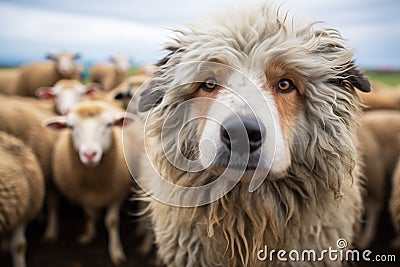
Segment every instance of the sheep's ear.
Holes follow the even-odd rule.
[[[345,70],[341,75],[344,78],[339,78],[333,79],[329,81],[328,82],[341,86],[346,82],[351,84],[356,88],[363,92],[371,92],[371,85],[368,79],[363,71],[352,61],[348,65]]]
[[[73,59],[76,60],[80,59],[81,57],[82,56],[78,53],[76,53],[73,55]]]
[[[36,88],[35,95],[40,99],[53,99],[55,96],[54,92],[53,87],[41,87],[37,89]]]
[[[99,91],[101,87],[101,85],[97,83],[92,83],[86,86],[85,94],[87,95],[91,95]]]
[[[67,121],[65,116],[61,116],[57,117],[54,117],[47,120],[43,123],[43,126],[49,128],[57,130],[68,128]]]
[[[122,127],[122,126],[126,126],[134,122],[135,119],[134,116],[128,113],[122,113],[115,116],[114,125]]]

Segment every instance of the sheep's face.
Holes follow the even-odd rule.
[[[112,57],[110,60],[115,66],[118,72],[123,73],[128,72],[130,68],[131,64],[131,59],[127,56],[114,56],[116,57]]]
[[[115,126],[121,126],[133,120],[131,118],[127,118],[124,113],[116,115],[112,112],[99,105],[89,104],[80,104],[73,111],[66,116],[53,118],[44,124],[49,127],[57,129],[69,128],[71,132],[72,141],[75,149],[78,153],[80,160],[83,164],[89,167],[95,167],[100,164],[103,154],[109,150],[113,142],[112,127]]]
[[[98,90],[98,84],[92,84],[85,86],[76,80],[61,80],[53,87],[42,87],[37,89],[36,93],[37,97],[44,99],[54,99],[55,105],[55,109],[58,114],[65,115],[69,113],[75,105],[82,101],[83,96],[92,94]]]
[[[74,73],[75,69],[75,60],[79,59],[80,56],[77,54],[71,54],[66,52],[62,52],[54,55],[52,54],[47,55],[46,59],[49,59],[53,61],[57,70],[62,76],[66,78],[69,77]]]

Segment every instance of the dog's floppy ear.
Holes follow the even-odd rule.
[[[371,90],[371,85],[369,81],[364,72],[357,67],[353,61],[349,65],[349,69],[345,72],[348,81],[355,87],[360,90],[364,92],[370,92]]]
[[[161,103],[162,100],[165,93],[159,90],[153,90],[152,88],[148,88],[141,92],[141,93],[139,97],[138,107],[138,111],[141,112],[145,112],[156,106]]]
[[[139,94],[138,107],[138,112],[145,112],[156,106],[160,104],[164,96],[165,92],[162,88],[155,84],[155,80],[157,80],[157,76],[161,76],[161,70],[158,70],[153,75],[150,81],[146,85],[142,85],[141,91],[143,91]],[[183,51],[178,44],[173,46],[171,45],[164,49],[170,51],[168,55],[161,59],[156,65],[159,69],[168,64],[171,59],[176,54]]]
[[[349,58],[349,61],[340,66],[332,67],[336,70],[338,70],[338,77],[328,80],[328,83],[332,83],[340,86],[344,86],[349,83],[354,87],[364,92],[371,92],[371,85],[363,71]],[[342,44],[333,39],[330,35],[335,36],[339,33],[335,32],[331,33],[322,31],[316,31],[315,36],[319,38],[320,44],[312,51],[316,54],[330,61],[336,58],[341,58],[344,56],[348,56],[344,52],[348,49]]]
[[[348,64],[346,70],[340,75],[344,78],[338,78],[327,81],[329,82],[341,86],[346,82],[350,83],[351,84],[356,88],[363,92],[370,92],[371,90],[371,85],[368,79],[363,71],[362,71],[353,61]]]

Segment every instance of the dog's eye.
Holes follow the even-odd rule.
[[[277,91],[281,93],[289,93],[296,89],[296,87],[294,85],[292,80],[288,79],[283,79],[279,81],[277,85]]]
[[[215,90],[217,87],[217,83],[215,79],[211,77],[207,78],[202,82],[202,83],[200,87],[205,91],[207,92],[211,92]]]

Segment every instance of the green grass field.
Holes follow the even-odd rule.
[[[372,70],[368,70],[370,71],[366,71],[367,76],[368,76],[371,81],[377,81],[382,82],[388,85],[393,86],[399,86],[400,84],[400,71],[387,72],[383,72]]]

